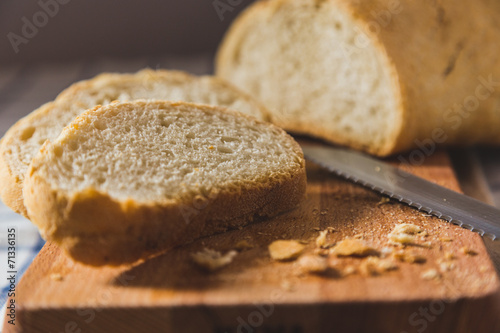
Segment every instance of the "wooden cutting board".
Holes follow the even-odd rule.
[[[268,222],[257,223],[240,230],[236,230],[204,239],[130,266],[93,268],[73,262],[54,245],[47,243],[20,281],[16,301],[16,326],[4,323],[4,332],[229,332],[295,332],[494,332],[499,310],[497,306],[499,281],[479,236],[395,202],[385,203],[380,195],[343,180],[308,162],[308,181],[307,198],[301,206]],[[423,255],[427,262],[420,264],[395,261],[398,269],[372,276],[363,270],[366,259],[328,257],[329,270],[325,275],[302,274],[296,261],[276,262],[269,257],[268,245],[278,239],[304,240],[307,244],[305,253],[314,253],[316,246],[315,240],[320,231],[331,227],[335,230],[327,235],[327,242],[336,242],[349,237],[361,238],[379,250],[387,246],[387,234],[400,222],[410,223],[420,226],[428,233],[424,243],[431,246],[408,246],[402,251]],[[460,190],[445,152],[439,152],[426,159],[424,164],[407,170],[451,189]],[[215,272],[209,273],[195,265],[190,258],[192,254],[205,248],[226,252],[235,249],[243,239],[253,247],[238,253],[231,264]],[[454,256],[450,271],[440,267],[440,262],[447,252]],[[434,269],[439,273],[436,279],[424,279],[422,274]],[[464,247],[474,250],[477,255],[466,255],[460,251]]]

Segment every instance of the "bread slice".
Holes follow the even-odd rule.
[[[46,104],[19,121],[5,134],[0,147],[0,196],[6,205],[22,215],[27,216],[23,202],[22,189],[24,177],[29,164],[46,139],[55,139],[60,133],[63,128],[82,112],[97,105],[104,105],[116,100],[153,99],[183,101],[223,106],[266,120],[268,115],[266,109],[250,97],[224,81],[210,76],[197,77],[179,71],[153,70],[146,69],[133,74],[102,74],[92,79],[74,84],[59,94],[55,101]]]
[[[438,144],[500,144],[500,65],[497,54],[497,45],[500,38],[500,4],[492,0],[461,1],[459,7],[453,0],[433,1],[404,1],[382,0],[369,1],[347,0],[270,0],[254,2],[233,24],[222,43],[216,61],[216,74],[259,98],[272,111],[272,121],[290,131],[316,136],[331,142],[350,146],[383,156],[415,148],[412,162],[421,163],[423,156],[432,152]]]
[[[82,114],[67,126],[55,141],[45,143],[31,163],[24,186],[25,203],[32,222],[38,226],[43,237],[58,244],[76,260],[92,265],[115,265],[130,262],[200,237],[242,226],[262,217],[270,217],[295,207],[304,196],[306,185],[305,163],[300,146],[283,130],[273,125],[223,108],[183,102],[151,101],[138,100],[133,102],[118,102],[105,106],[99,106]]]

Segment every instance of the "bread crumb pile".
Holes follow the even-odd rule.
[[[312,251],[306,251],[309,247],[293,253],[293,256],[287,256],[287,260],[299,258],[296,263],[298,274],[311,274],[327,276],[346,277],[358,274],[365,277],[382,275],[397,270],[401,264],[434,265],[434,268],[428,268],[420,274],[423,280],[440,280],[442,274],[455,269],[457,257],[454,253],[447,251],[434,263],[428,263],[428,257],[421,251],[431,251],[433,247],[426,239],[429,233],[421,227],[414,224],[400,222],[387,235],[386,246],[378,247],[363,239],[365,235],[359,234],[334,242],[328,240],[328,235],[336,231],[330,227],[323,230],[315,228],[319,235],[311,241],[301,241],[302,244],[314,244]],[[280,261],[279,256],[271,250],[284,244],[300,244],[295,241],[278,240],[269,245],[271,259]],[[467,257],[478,253],[473,250],[464,246],[460,251]],[[346,264],[342,262],[351,257],[351,263]],[[453,240],[448,238],[439,242],[450,242]]]
[[[233,260],[237,253],[236,251],[228,251],[227,253],[223,254],[220,252],[210,249],[206,248],[202,251],[198,252],[191,255],[192,260],[199,266],[210,271],[214,271],[219,269],[230,264]]]
[[[299,257],[305,248],[305,246],[299,242],[295,240],[278,240],[269,245],[269,250],[271,257],[275,260],[290,260]]]

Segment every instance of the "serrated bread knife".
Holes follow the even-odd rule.
[[[337,175],[364,186],[411,206],[417,209],[477,233],[484,237],[496,241],[492,242],[485,242],[493,260],[498,259],[499,253],[498,246],[500,235],[500,210],[474,199],[435,184],[361,153],[347,149],[322,146],[313,146],[303,145],[303,150],[305,158],[329,170]]]
[[[479,201],[433,183],[358,152],[346,149],[330,147],[304,146],[303,150],[306,158],[344,178],[372,189],[424,212],[430,214],[494,240],[500,237],[500,210]]]

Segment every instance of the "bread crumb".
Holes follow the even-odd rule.
[[[236,250],[241,251],[242,251],[253,248],[253,244],[252,246],[247,240],[240,240],[235,246]]]
[[[342,271],[342,276],[346,277],[347,276],[355,274],[357,271],[356,267],[355,267],[352,265],[347,265]]]
[[[52,273],[50,276],[51,279],[55,281],[61,281],[63,280],[63,276],[61,274],[57,273]]]
[[[415,237],[413,235],[403,234],[391,234],[393,233],[389,234],[390,244],[398,244],[396,245],[403,244],[414,244],[415,241]]]
[[[454,254],[452,252],[448,252],[448,251],[444,253],[444,257],[442,257],[446,260],[454,260],[456,258]]]
[[[379,275],[377,264],[377,263],[369,259],[379,259],[374,257],[371,257],[362,261],[358,268],[360,273],[365,276],[372,276]]]
[[[426,258],[422,255],[411,252],[408,253],[403,251],[398,251],[393,253],[393,257],[403,262],[412,263],[416,263],[421,264],[426,262]]]
[[[397,265],[393,261],[389,260],[382,260],[376,257],[369,257],[361,262],[359,266],[359,270],[362,275],[367,276],[374,276],[382,274],[382,273],[397,269]]]
[[[327,257],[330,253],[331,252],[327,249],[319,248],[317,248],[314,250],[314,254],[325,257]]]
[[[420,246],[430,249],[432,249],[432,243],[430,241],[426,241],[428,242],[425,242],[421,244],[420,245]]]
[[[443,260],[439,261],[438,260],[440,271],[443,272],[449,271],[455,268],[455,263],[450,261],[441,261]]]
[[[474,256],[478,254],[478,252],[473,249],[470,248],[465,246],[466,247],[462,247],[460,250],[463,254],[471,256]]]
[[[378,256],[379,252],[374,248],[366,244],[364,241],[355,239],[346,239],[336,244],[336,246],[332,249],[332,253],[338,256],[356,256],[360,257],[371,256]]]
[[[442,237],[438,239],[442,242],[451,242],[454,240],[448,237]]]
[[[299,265],[300,269],[303,273],[317,273],[315,274],[324,273],[328,268],[328,263],[326,258],[321,257],[313,255],[304,255],[298,260],[297,264]]]
[[[428,232],[424,230],[425,231],[420,232],[418,235],[422,237],[426,237],[429,236]]]
[[[380,256],[381,258],[385,258],[387,257],[395,251],[392,248],[388,247],[383,247],[380,252]]]
[[[352,237],[355,239],[364,239],[364,235],[362,234],[357,234]]]
[[[395,225],[397,226],[393,229],[392,233],[399,234],[404,234],[415,235],[420,233],[424,230],[418,226],[413,224],[403,223],[402,224]]]
[[[327,228],[326,230],[320,231],[320,235],[316,238],[315,242],[317,247],[322,248],[328,248],[334,245],[332,243],[328,243],[326,237],[329,232],[330,234],[330,232]]]
[[[382,197],[380,201],[377,204],[377,206],[383,205],[389,203],[391,201],[389,197]]]
[[[429,269],[421,274],[421,278],[425,280],[435,280],[440,278],[440,275],[436,269]]]
[[[295,240],[278,240],[270,244],[268,248],[272,259],[277,260],[292,260],[297,258],[304,250],[305,246],[299,242]]]
[[[394,261],[386,259],[387,260],[380,260],[378,266],[381,271],[385,272],[389,271],[396,270],[398,267]]]
[[[232,262],[234,258],[237,254],[237,252],[233,250],[228,252],[224,255],[217,251],[211,249],[205,248],[204,250],[190,255],[194,263],[201,267],[210,271],[214,271],[226,266]]]
[[[423,232],[424,230],[418,226],[413,224],[406,223],[402,223],[397,225],[396,226],[388,236],[390,244],[397,244],[395,245],[404,244],[415,244],[415,236]],[[397,220],[401,222],[403,220]]]

